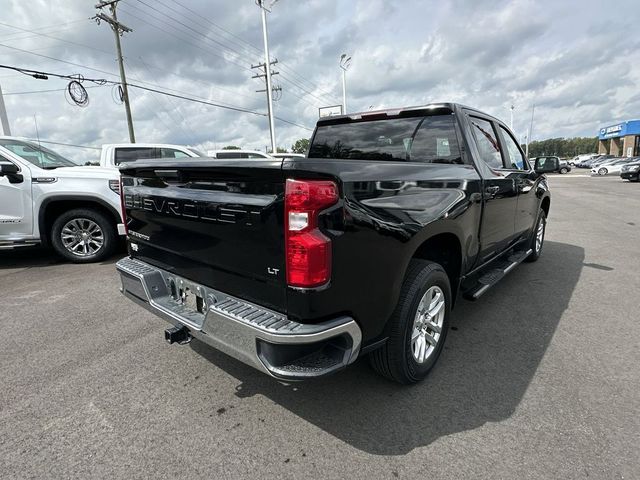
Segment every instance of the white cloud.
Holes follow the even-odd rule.
[[[443,3],[408,0],[404,2],[319,0],[304,2],[281,0],[268,16],[272,56],[279,58],[275,82],[283,87],[283,98],[275,104],[275,115],[312,129],[319,106],[340,103],[341,93],[339,55],[345,51],[354,57],[348,76],[348,102],[351,110],[412,105],[434,101],[460,101],[508,119],[510,103],[516,104],[515,130],[522,134],[528,125],[531,105],[537,103],[534,137],[594,135],[601,124],[639,116],[640,40],[632,34],[637,19],[619,13],[636,11],[632,0],[619,1],[616,9],[607,9],[594,0],[582,2],[578,10],[572,2],[538,1],[487,1],[459,0]],[[265,113],[265,94],[254,92],[265,85],[254,78],[250,65],[263,61],[260,13],[252,0],[233,2],[218,0],[121,0],[118,18],[134,30],[122,39],[130,82]],[[0,22],[49,36],[38,35],[0,24],[0,53],[0,64],[117,80],[113,35],[105,24],[99,26],[87,19],[95,13],[92,2],[81,0],[0,1],[3,17]],[[0,70],[0,82],[7,95],[5,99],[14,134],[34,137],[36,114],[41,138],[68,143],[94,145],[126,141],[128,137],[123,106],[114,102],[110,86],[89,89],[90,105],[83,109],[69,104],[61,91],[14,95],[19,92],[64,88],[65,82],[55,79],[40,81],[6,70]],[[132,88],[132,107],[137,140],[193,144],[207,149],[232,144],[263,149],[269,138],[266,118],[170,98]],[[286,147],[311,132],[277,120],[277,144]],[[56,147],[61,152],[85,161],[96,155],[96,151]],[[55,61],[35,54],[56,58],[104,71],[108,74]]]

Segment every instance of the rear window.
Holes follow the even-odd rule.
[[[153,159],[159,157],[159,153],[157,148],[149,147],[117,147],[115,150],[115,155],[114,160],[116,165],[123,163],[144,159]]]
[[[231,151],[229,152],[219,152],[216,154],[216,158],[221,159],[231,159],[248,158],[248,156],[246,153],[236,152]]]
[[[455,120],[453,114],[415,117],[393,118],[370,121],[318,126],[309,153],[308,158],[329,158],[365,160],[422,162],[427,163],[463,163],[455,131]]]

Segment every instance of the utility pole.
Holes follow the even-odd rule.
[[[268,114],[270,133],[270,137],[272,148],[272,152],[276,153],[276,146],[274,122],[273,107],[271,72],[270,67],[271,63],[269,55],[268,42],[268,37],[266,13],[271,11],[270,9],[277,0],[271,1],[268,8],[265,4],[265,0],[256,0],[256,4],[260,7],[261,11],[263,33],[264,51],[265,60],[264,62],[265,68],[266,88],[267,92]]]
[[[346,70],[350,67],[351,63],[352,57],[348,55],[343,53],[340,58],[340,67],[342,70],[342,82],[343,104],[342,106],[343,110],[343,115],[347,113],[346,97]]]
[[[119,0],[104,0],[94,6],[101,11],[93,17],[97,22],[104,21],[110,25],[115,35],[117,54],[122,87],[123,91],[123,101],[125,106],[130,142],[135,144],[135,138],[127,84],[123,62],[122,49],[121,50],[120,36],[126,32],[132,32],[133,30],[118,22],[116,12],[116,7]],[[111,13],[111,17],[101,12],[103,8],[109,6]]]
[[[280,86],[271,86],[271,96],[267,95],[267,102],[268,114],[270,121],[270,129],[272,145],[275,144],[275,138],[274,131],[272,127],[273,123],[273,101],[277,101],[280,97],[277,95],[281,95],[282,89]],[[267,78],[267,70],[264,62],[257,65],[251,65],[251,69],[261,69],[258,71],[263,72],[252,76],[252,78]],[[279,60],[275,59],[270,62],[269,75],[272,77],[280,72],[271,70],[271,65],[277,64]],[[264,89],[255,90],[257,93],[268,92],[268,86]],[[277,152],[274,148],[273,153]]]
[[[1,85],[0,88],[0,120],[2,125],[3,135],[11,135],[10,127],[8,119],[5,105]]]

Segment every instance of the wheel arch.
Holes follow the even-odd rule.
[[[545,213],[545,217],[549,217],[550,205],[550,196],[547,195],[542,199],[540,207]]]
[[[61,195],[46,198],[40,206],[38,214],[38,223],[41,243],[46,246],[50,245],[51,240],[50,236],[52,227],[55,220],[58,216],[65,212],[75,208],[92,208],[106,215],[109,219],[113,220],[114,228],[121,220],[120,214],[115,208],[105,201],[99,198],[91,196],[73,195]]]
[[[463,261],[462,244],[457,235],[451,232],[440,232],[432,235],[422,241],[414,251],[410,259],[420,259],[435,262],[442,266],[449,278],[452,294],[452,307],[455,302],[461,278]]]

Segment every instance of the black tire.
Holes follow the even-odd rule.
[[[527,262],[533,262],[537,261],[540,257],[543,249],[544,243],[544,238],[546,234],[546,223],[547,223],[545,211],[540,209],[536,223],[535,227],[532,233],[532,237],[529,246],[532,252],[525,260]],[[541,221],[543,224],[542,240],[539,248],[536,248],[537,244],[536,240],[537,238],[537,234]]]
[[[371,365],[375,371],[389,379],[402,384],[412,384],[424,379],[435,364],[442,351],[448,330],[451,305],[451,289],[449,279],[443,268],[437,263],[421,260],[411,260],[402,287],[399,300],[389,322],[390,331],[388,340],[384,346],[372,352],[369,356]],[[414,357],[411,342],[411,338],[418,307],[423,296],[433,286],[438,286],[444,295],[444,317],[442,323],[440,335],[433,350],[423,363],[418,363]]]
[[[564,174],[568,173],[569,170],[566,168],[561,168],[559,171],[560,174]]]
[[[598,175],[603,176],[607,175],[608,171],[606,168],[601,168],[597,170]]]
[[[79,208],[70,210],[63,213],[54,221],[51,231],[51,243],[56,253],[69,261],[76,263],[89,263],[102,261],[113,253],[117,245],[117,235],[115,223],[104,214],[97,210],[89,208]],[[103,243],[94,253],[84,254],[74,254],[64,244],[61,236],[63,227],[71,221],[85,219],[95,223],[102,232]]]

